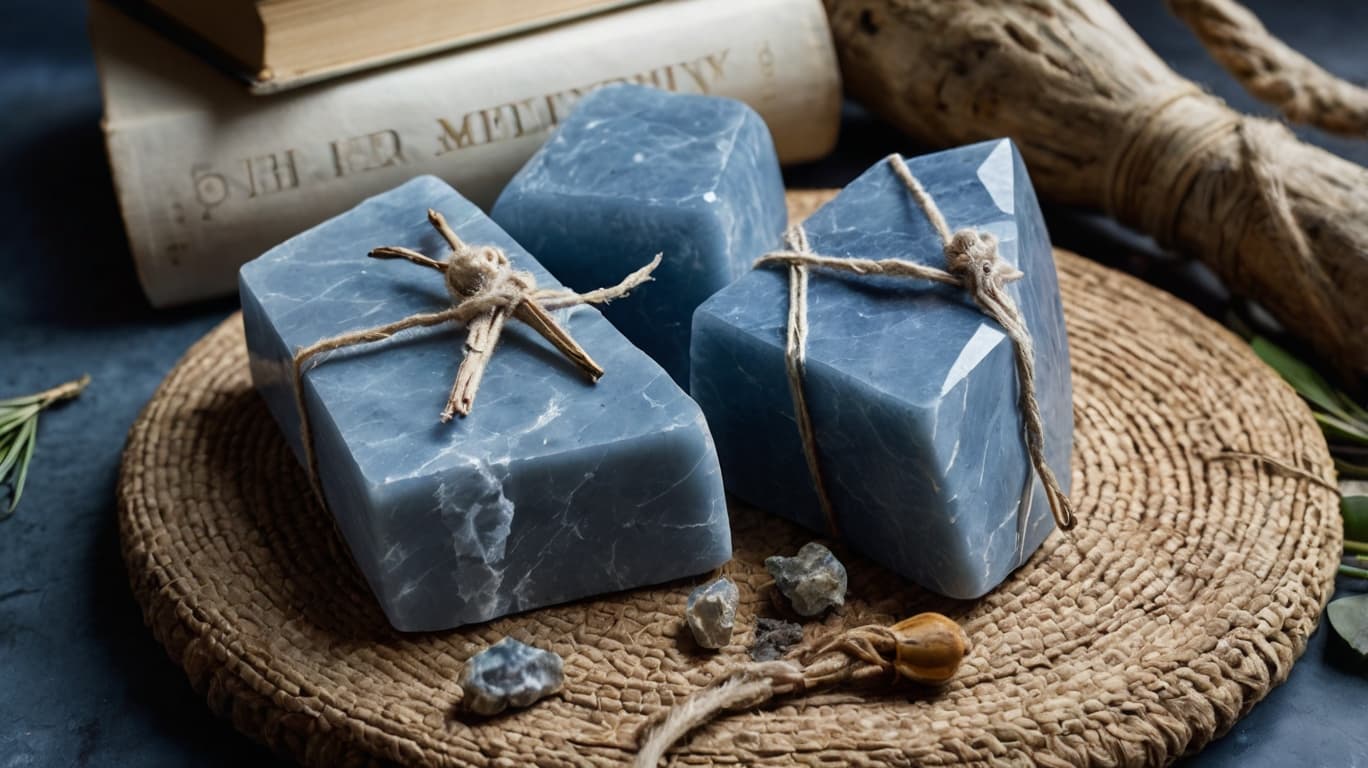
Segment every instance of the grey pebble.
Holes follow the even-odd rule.
[[[698,646],[709,649],[721,648],[729,643],[734,629],[736,611],[739,600],[739,592],[735,584],[725,577],[698,587],[689,594],[686,606],[686,621]]]
[[[774,579],[777,587],[798,614],[807,617],[817,616],[832,607],[844,604],[847,587],[847,574],[845,568],[829,549],[816,542],[808,542],[793,557],[773,556],[766,559],[766,568]]]
[[[459,682],[464,694],[462,705],[466,710],[481,715],[495,715],[510,707],[527,707],[544,697],[555,693],[561,689],[564,679],[562,658],[557,654],[527,645],[511,638],[505,638],[496,644],[478,653],[468,661]]]

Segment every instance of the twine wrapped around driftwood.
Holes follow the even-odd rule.
[[[725,711],[756,707],[778,696],[805,692],[848,683],[892,677],[926,685],[942,685],[953,678],[970,646],[963,629],[954,621],[938,613],[928,612],[910,617],[891,626],[868,625],[838,632],[818,642],[802,644],[781,660],[735,664],[703,688],[663,714],[643,731],[634,768],[655,768],[667,750],[689,732]]]
[[[1046,460],[1044,449],[1044,426],[1035,392],[1034,346],[1024,318],[1004,285],[1024,275],[999,257],[996,237],[965,228],[953,233],[938,206],[898,154],[887,156],[886,161],[921,209],[942,241],[947,270],[896,258],[878,260],[822,256],[811,251],[803,225],[794,225],[785,236],[789,250],[769,253],[757,260],[755,267],[782,264],[789,267],[789,307],[786,348],[787,373],[803,449],[813,483],[831,535],[840,538],[834,507],[825,485],[817,451],[817,440],[804,390],[807,325],[807,287],[810,267],[862,275],[878,275],[926,280],[964,288],[985,315],[1000,324],[1013,344],[1019,389],[1019,405],[1028,458],[1045,491],[1054,519],[1061,530],[1071,530],[1076,522],[1070,502]]]
[[[1201,258],[1237,293],[1256,300],[1353,381],[1368,373],[1368,228],[1368,170],[1296,139],[1278,123],[1241,115],[1171,71],[1104,0],[825,0],[848,88],[857,99],[925,144],[945,146],[1009,135],[1019,145],[1037,189],[1057,202],[1102,208],[1166,244]]]
[[[463,358],[447,402],[440,416],[442,423],[470,414],[484,371],[510,315],[533,328],[586,373],[595,383],[605,372],[552,316],[550,311],[585,304],[607,304],[648,281],[661,260],[661,254],[616,285],[583,293],[562,289],[540,289],[532,273],[514,269],[503,250],[493,245],[471,246],[459,238],[438,211],[428,209],[428,220],[452,249],[444,260],[436,260],[407,248],[392,246],[377,247],[368,254],[373,258],[401,258],[443,273],[452,306],[433,313],[419,313],[388,324],[332,336],[297,350],[293,360],[293,382],[306,467],[316,494],[322,499],[310,421],[303,394],[303,376],[311,360],[328,351],[385,340],[404,330],[437,325],[451,321],[465,322],[467,331]]]

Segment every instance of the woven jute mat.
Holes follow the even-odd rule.
[[[927,765],[1035,762],[1053,766],[1160,764],[1197,749],[1223,732],[1289,673],[1330,594],[1341,536],[1336,493],[1310,478],[1333,478],[1326,446],[1307,408],[1237,338],[1159,290],[1070,254],[1057,253],[1072,355],[1076,426],[1072,489],[1081,524],[1070,536],[1055,533],[1026,565],[981,601],[956,602],[930,595],[849,553],[849,604],[806,630],[813,633],[938,610],[961,621],[974,645],[957,679],[940,691],[882,685],[787,699],[707,725],[670,754],[675,765]],[[212,707],[245,733],[310,765],[603,766],[628,762],[643,723],[747,653],[756,616],[781,616],[761,561],[770,554],[793,552],[813,535],[745,506],[732,508],[736,558],[722,570],[742,589],[737,634],[720,656],[696,651],[680,618],[687,593],[701,578],[528,613],[461,630],[408,636],[390,630],[249,379],[240,317],[232,317],[189,350],[155,395],[129,436],[119,487],[121,536],[132,586],[150,628]],[[460,714],[458,678],[466,658],[508,634],[563,655],[567,679],[563,692],[526,710],[484,721]],[[819,197],[792,201],[809,210]]]

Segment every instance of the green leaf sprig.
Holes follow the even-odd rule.
[[[1347,394],[1336,388],[1312,367],[1266,338],[1255,336],[1250,340],[1255,353],[1281,376],[1309,405],[1326,438],[1340,480],[1368,479],[1368,411]],[[1341,513],[1344,525],[1344,556],[1338,570],[1341,576],[1368,580],[1368,495],[1346,495],[1341,498]],[[1368,658],[1368,595],[1356,595],[1333,600],[1326,610],[1333,629],[1356,651]]]
[[[1355,651],[1364,657],[1368,657],[1368,593],[1341,598],[1331,602],[1327,609],[1327,615],[1333,628]]]
[[[78,397],[90,382],[90,377],[86,375],[79,379],[68,382],[36,394],[0,400],[0,492],[8,491],[9,504],[2,504],[4,495],[0,495],[0,520],[6,519],[14,513],[21,498],[36,443],[39,415],[52,405]]]
[[[1307,401],[1329,444],[1340,479],[1368,479],[1368,411],[1343,392],[1337,389],[1312,367],[1264,337],[1255,336],[1250,342],[1255,353],[1286,380],[1301,397]]]

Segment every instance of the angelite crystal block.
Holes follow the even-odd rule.
[[[656,282],[602,309],[605,316],[639,347],[660,363],[682,386],[687,386],[692,312],[702,301],[749,270],[754,259],[777,245],[786,223],[784,188],[772,140],[762,119],[751,108],[733,99],[667,92],[639,86],[623,85],[600,89],[585,99],[508,185],[493,208],[492,217],[567,285],[581,291],[613,282],[661,252],[664,260],[655,273]]]
[[[1030,467],[1024,444],[1013,345],[999,325],[982,314],[962,288],[908,279],[864,277],[813,270],[810,277],[805,390],[816,433],[819,457],[842,537],[859,552],[929,589],[957,598],[977,598],[998,584],[1039,546],[1055,525],[1042,487]],[[802,452],[784,363],[788,270],[761,267],[700,305],[694,320],[692,391],[713,429],[729,491],[754,504],[824,533],[827,528]],[[1070,477],[1072,414],[1067,343],[1051,246],[1026,169],[1013,144],[1002,139],[917,158],[908,165],[937,203],[952,229],[971,227],[997,236],[1000,256],[1026,274],[1007,288],[1022,310],[1032,334],[1048,464],[1066,486]],[[901,258],[945,268],[941,240],[886,161],[869,169],[805,222],[812,251],[834,257]]]
[[[593,308],[580,307],[553,313],[607,372],[596,386],[529,327],[510,320],[491,359],[471,415],[443,425],[437,421],[462,356],[465,328],[457,323],[411,331],[387,342],[333,352],[308,372],[304,385],[327,503],[363,574],[392,624],[400,630],[432,630],[483,621],[509,613],[704,572],[729,560],[731,547],[723,489],[709,430],[697,406],[653,360],[632,345]],[[440,210],[463,240],[502,247],[516,268],[532,272],[543,287],[558,287],[555,279],[478,209],[437,178],[420,177],[289,240],[241,268],[240,288],[253,380],[298,456],[302,449],[290,374],[293,350],[326,337],[450,306],[440,273],[405,261],[369,259],[366,252],[377,245],[405,246],[444,259],[449,249],[425,219],[427,207]]]

